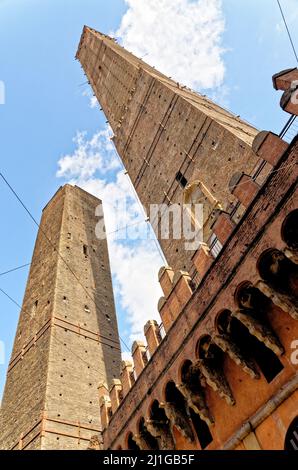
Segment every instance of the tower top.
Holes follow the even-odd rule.
[[[44,207],[43,210],[44,211],[56,198],[62,194],[67,192],[67,191],[75,193],[75,192],[79,193],[84,194],[90,199],[95,201],[99,204],[101,204],[102,200],[90,193],[86,191],[82,188],[76,185],[72,185],[68,183],[66,185],[60,186],[56,192]]]
[[[118,103],[118,107],[122,107],[122,114],[118,114],[115,125],[119,124],[129,105],[130,93],[135,91],[133,85],[137,78],[137,75],[148,74],[154,79],[160,80],[172,92],[177,93],[200,111],[227,129],[246,143],[251,146],[257,132],[255,127],[235,114],[216,103],[204,95],[197,92],[167,76],[127,50],[117,42],[117,39],[102,33],[90,27],[85,25],[83,29],[75,59],[79,59],[83,66],[82,55],[84,48],[93,54],[93,58],[89,57],[90,64],[95,65],[99,64],[99,78],[103,74],[102,65],[98,63],[102,60],[102,50],[104,50],[103,62],[107,61],[107,65],[110,69],[110,58],[109,51],[112,52],[114,61],[118,58],[122,64],[129,64],[132,73],[130,75],[131,81],[132,88],[127,89],[127,96],[123,98],[123,103]],[[115,133],[114,125],[113,121],[103,108]],[[91,77],[87,74],[91,85],[94,90],[94,85],[90,79]],[[120,73],[125,70],[121,67],[116,71]],[[98,40],[101,44],[99,52],[98,50]],[[111,101],[113,102],[112,96],[110,96]],[[94,70],[94,75],[98,72]]]
[[[212,247],[220,247],[213,228],[220,211],[232,213],[236,224],[243,212],[243,207],[236,206],[236,198],[230,191],[229,184],[235,174],[255,174],[259,159],[251,147],[257,132],[255,128],[232,113],[200,94],[166,76],[134,55],[118,44],[116,40],[85,26],[80,41],[76,57],[80,62],[96,97],[114,133],[113,141],[137,193],[149,216],[152,206],[167,207],[174,205],[204,206],[203,222],[198,220],[199,216],[189,211],[192,226],[203,227],[203,236],[199,234],[200,240]],[[173,269],[191,270],[193,250],[198,246],[195,242],[191,250],[184,237],[177,234],[168,238],[159,235],[159,240],[167,261]]]

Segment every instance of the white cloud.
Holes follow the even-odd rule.
[[[120,167],[120,162],[115,158],[113,146],[109,139],[110,135],[110,129],[106,129],[98,132],[89,140],[86,139],[86,132],[78,132],[73,140],[76,147],[74,153],[63,156],[58,162],[59,169],[57,173],[57,177],[67,177],[65,178],[77,177],[84,179],[92,177],[97,170],[102,174]]]
[[[89,107],[93,109],[99,107],[98,102],[96,96],[94,96],[91,89],[85,89],[81,95],[89,98]]]
[[[182,83],[196,89],[220,87],[223,82],[225,70],[223,59],[222,35],[224,31],[224,23],[221,0],[125,0],[128,8],[122,19],[120,28],[113,34],[120,38],[123,46],[169,76]]]

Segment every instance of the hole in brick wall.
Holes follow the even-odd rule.
[[[88,255],[88,246],[87,245],[83,245],[83,253],[85,256],[86,258]]]
[[[61,398],[62,394],[62,393],[60,393],[59,395]]]
[[[90,313],[90,308],[86,305],[85,305],[84,309],[86,313]]]
[[[110,321],[111,321],[111,319],[109,315],[107,314],[105,314],[107,320]]]

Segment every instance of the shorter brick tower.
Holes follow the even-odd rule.
[[[98,406],[98,385],[102,380],[111,385],[113,377],[118,376],[121,357],[108,254],[107,241],[96,238],[95,229],[98,219],[95,214],[97,206],[101,203],[98,199],[79,188],[66,185],[57,192],[44,210],[34,252],[8,373],[1,409],[0,449],[86,449],[93,435],[100,442],[100,424]]]

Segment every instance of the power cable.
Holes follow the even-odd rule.
[[[0,273],[0,276],[3,276],[16,271],[22,269],[31,265],[31,263],[27,263],[27,264],[22,265],[11,269],[7,271]]]
[[[298,64],[298,56],[294,45],[290,31],[288,26],[287,23],[282,7],[280,3],[280,0],[277,0],[278,5],[284,22],[287,32],[292,48],[297,62]]]

